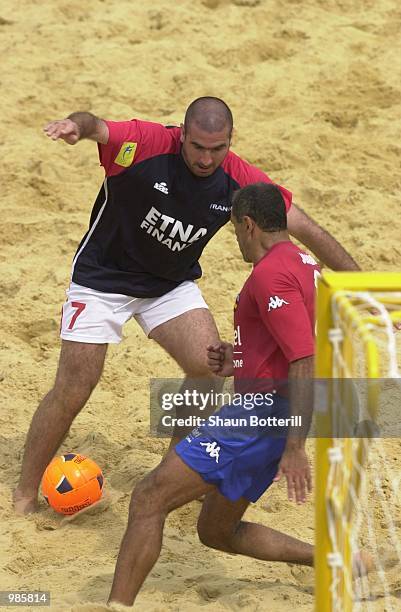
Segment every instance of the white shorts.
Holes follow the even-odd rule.
[[[63,304],[60,337],[65,340],[90,343],[119,343],[122,338],[122,326],[130,319],[134,317],[148,336],[155,327],[188,311],[199,308],[208,308],[197,285],[191,281],[185,281],[171,291],[160,297],[150,298],[134,298],[126,295],[100,292],[71,282],[70,286],[66,293],[67,301]]]

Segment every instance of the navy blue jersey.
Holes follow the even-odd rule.
[[[175,288],[183,281],[201,278],[202,271],[198,261],[205,246],[214,234],[230,219],[232,193],[243,186],[260,181],[272,182],[266,174],[246,162],[230,151],[219,168],[209,177],[198,177],[190,172],[181,154],[180,128],[168,128],[156,123],[133,120],[125,122],[107,122],[110,136],[107,145],[99,145],[100,160],[106,171],[106,177],[91,214],[89,229],[79,245],[73,264],[72,280],[76,283],[100,291],[123,294],[136,297],[158,297]],[[291,204],[291,193],[280,186],[288,209]]]

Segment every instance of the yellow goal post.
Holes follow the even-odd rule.
[[[401,273],[357,272],[338,273],[325,271],[317,281],[316,382],[324,380],[323,395],[315,404],[316,444],[315,463],[316,467],[315,490],[315,612],[349,612],[364,608],[354,602],[363,600],[363,593],[355,594],[352,565],[354,530],[367,530],[372,523],[370,517],[356,516],[363,504],[358,501],[374,435],[341,437],[337,410],[347,413],[347,397],[346,379],[366,379],[364,401],[370,422],[374,421],[379,409],[380,379],[396,379],[400,377],[400,332],[394,334],[394,324],[401,322]],[[387,530],[393,537],[395,550],[401,555],[399,532],[390,523]],[[391,591],[379,559],[379,576],[382,580],[384,593]],[[383,495],[378,484],[377,492],[370,496],[380,501]],[[397,503],[389,496],[389,503]],[[389,523],[393,520],[389,511]]]

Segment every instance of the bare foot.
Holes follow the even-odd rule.
[[[27,496],[22,495],[18,490],[14,490],[13,499],[14,509],[16,514],[21,515],[27,515],[38,511],[39,507],[38,506],[37,497]]]
[[[366,551],[360,550],[354,554],[353,561],[353,577],[358,578],[366,576],[370,572],[375,570],[375,565],[374,560],[371,554]]]

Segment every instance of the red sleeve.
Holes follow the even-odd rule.
[[[259,182],[274,183],[267,174],[244,160],[234,153],[230,151],[223,162],[223,169],[230,174],[232,178],[238,182],[241,188],[254,183]],[[275,183],[282,193],[285,202],[287,214],[292,204],[292,193],[282,186]]]
[[[158,154],[175,152],[179,143],[179,128],[168,129],[159,124],[134,119],[129,121],[120,122],[106,121],[109,131],[109,139],[107,145],[98,144],[100,164],[104,167],[107,176],[112,176],[120,173],[133,164]]]
[[[138,120],[131,120],[122,122],[106,121],[109,131],[109,139],[107,145],[98,143],[98,147],[100,164],[104,167],[106,176],[110,176],[115,175],[121,172],[133,162],[138,144],[141,140],[141,132]]]
[[[252,287],[254,298],[257,304],[260,316],[264,324],[279,346],[289,362],[314,354],[314,339],[309,316],[301,291],[294,281],[284,272],[271,270],[267,272],[265,267],[262,274],[254,273]]]

